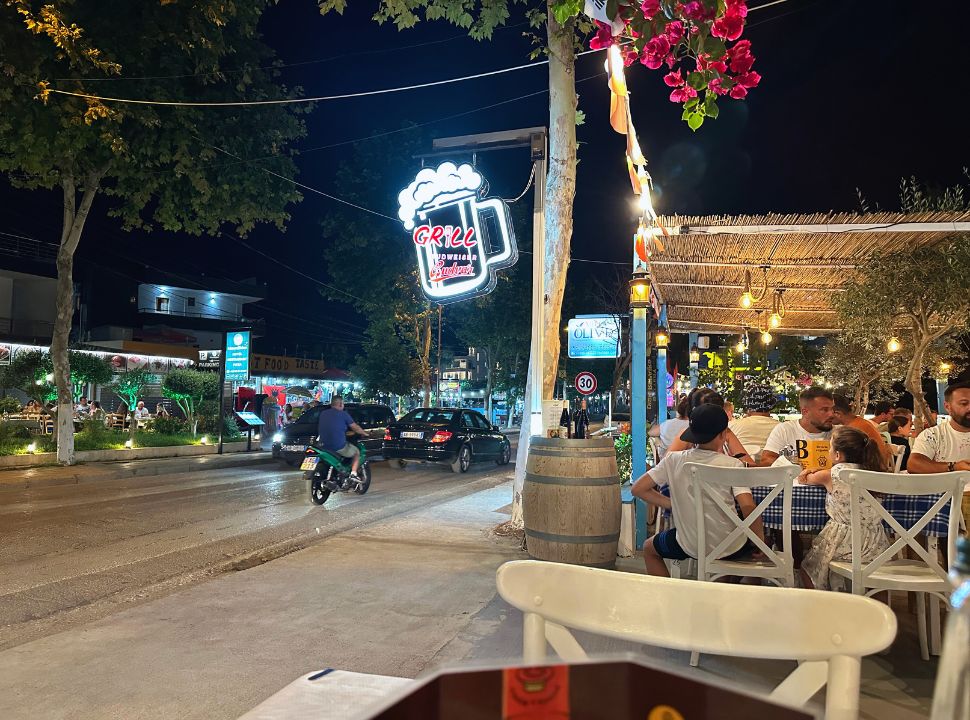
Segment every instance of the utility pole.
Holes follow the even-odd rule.
[[[442,350],[441,346],[442,336],[442,328],[443,306],[439,304],[438,309],[437,356],[436,387],[436,406],[443,407],[441,400],[441,368]]]

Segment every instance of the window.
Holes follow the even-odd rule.
[[[420,408],[412,411],[402,418],[400,422],[424,422],[433,423],[450,424],[454,416],[455,412],[429,408]]]
[[[169,312],[170,302],[169,298],[165,297],[156,297],[156,312]]]
[[[187,299],[187,303],[188,307],[194,307],[196,304],[196,298],[192,297],[188,297]]]
[[[462,411],[462,420],[465,427],[476,429],[487,429],[487,426],[483,418],[476,413],[469,411]]]

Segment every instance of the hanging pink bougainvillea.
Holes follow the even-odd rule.
[[[602,17],[613,20],[612,24],[596,20],[597,31],[589,43],[593,50],[619,45],[625,66],[630,66],[638,62],[652,70],[665,69],[664,82],[671,88],[669,101],[683,105],[682,117],[694,131],[708,118],[718,117],[717,99],[722,95],[741,100],[760,83],[761,76],[752,69],[754,62],[750,41],[741,39],[748,10],[746,0],[692,0],[688,2],[652,0],[608,0]]]

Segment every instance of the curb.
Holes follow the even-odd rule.
[[[269,451],[256,450],[222,455],[189,456],[132,460],[107,461],[91,463],[83,463],[72,466],[43,466],[27,468],[15,468],[0,470],[0,491],[79,484],[136,477],[151,477],[160,475],[222,469],[242,466],[278,463]]]

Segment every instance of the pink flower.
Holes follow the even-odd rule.
[[[647,20],[652,20],[660,10],[660,0],[643,0],[640,7],[643,15]]]
[[[735,84],[731,89],[729,94],[731,98],[738,99],[742,99],[746,96],[748,92],[747,88],[739,84]]]
[[[731,72],[738,74],[743,74],[749,72],[754,63],[755,57],[750,54],[750,41],[743,39],[727,50]]]
[[[737,84],[745,88],[750,89],[755,87],[759,84],[761,77],[759,73],[752,71],[737,76],[735,79]]]
[[[677,60],[674,54],[671,52],[665,59],[667,66],[672,69],[676,64]]]
[[[697,97],[698,94],[696,90],[688,86],[676,88],[670,93],[670,101],[676,103],[683,103],[689,100],[689,99]]]
[[[603,49],[609,47],[613,44],[613,39],[612,30],[610,26],[600,22],[596,21],[598,28],[596,35],[590,41],[590,48],[594,50]]]
[[[688,19],[695,20],[703,20],[705,12],[703,5],[698,0],[693,0],[689,2],[678,5],[679,14]]]
[[[708,90],[718,95],[723,95],[728,94],[729,90],[722,86],[722,80],[720,77],[716,77],[708,83]]]
[[[669,72],[664,78],[664,82],[671,87],[679,87],[684,85],[685,81],[681,74],[681,70],[679,69],[675,72]]]
[[[744,17],[748,14],[748,9],[746,4],[746,0],[726,0],[726,12]]]
[[[678,21],[673,21],[668,23],[665,29],[665,33],[669,39],[671,45],[677,45],[684,36],[684,28],[682,22]]]
[[[666,35],[659,35],[650,39],[645,45],[641,62],[650,69],[658,69],[663,63],[671,48],[669,40]]]
[[[700,71],[711,69],[723,74],[727,72],[728,68],[726,63],[722,59],[714,60],[710,60],[710,54],[706,53],[703,53],[697,56],[697,70]]]
[[[639,57],[639,53],[634,46],[629,45],[622,48],[622,53],[624,65],[627,67],[631,66]]]
[[[734,12],[729,8],[722,17],[718,18],[713,24],[711,28],[711,35],[715,37],[721,38],[732,41],[737,39],[742,35],[744,24],[744,16]]]

